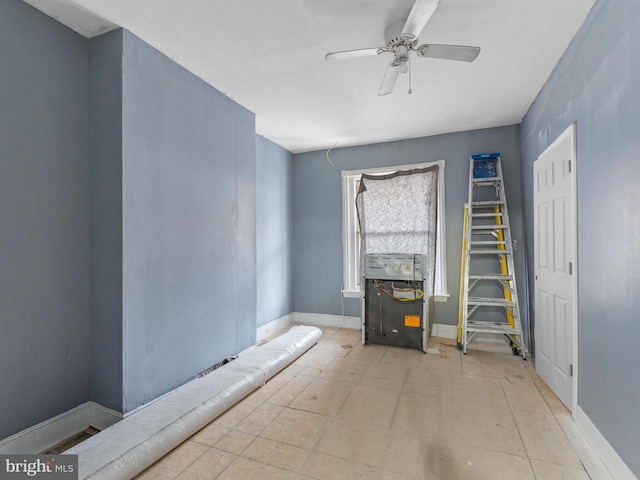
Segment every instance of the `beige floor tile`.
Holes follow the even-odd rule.
[[[362,377],[359,383],[364,385],[368,385],[376,387],[382,391],[393,390],[400,392],[402,390],[405,383],[405,377],[401,375],[394,377],[388,377],[386,378],[378,376],[376,372],[371,372],[367,371]]]
[[[548,425],[552,426],[557,424],[557,420],[549,409],[547,412],[540,412],[524,410],[514,409],[512,407],[512,412],[517,425],[525,424],[542,425]]]
[[[190,440],[206,445],[211,446],[215,445],[220,439],[230,431],[230,429],[213,423],[208,425],[201,430],[193,436],[192,436]]]
[[[345,357],[349,354],[351,350],[357,343],[356,339],[345,338],[336,336],[336,338],[330,338],[318,345],[318,353],[325,356],[334,358]]]
[[[254,435],[259,435],[285,408],[271,403],[264,403],[255,409],[243,420],[236,426],[236,430]]]
[[[210,448],[205,445],[190,441],[186,441],[139,475],[137,479],[142,480],[159,479],[163,480],[168,479],[173,479],[200,457]]]
[[[363,375],[363,381],[373,378],[398,381],[402,384],[406,379],[410,368],[411,367],[396,363],[388,363],[372,362]]]
[[[481,360],[484,365],[493,364],[498,364],[503,365],[507,364],[514,365],[518,365],[527,364],[528,360],[524,360],[519,356],[513,355],[511,348],[506,343],[498,342],[479,342],[478,344],[482,349],[480,352],[480,356]]]
[[[361,375],[349,373],[333,371],[323,370],[318,375],[318,377],[324,380],[349,383],[355,384],[359,382]]]
[[[338,412],[337,417],[357,423],[368,424],[376,426],[390,427],[398,402],[400,395],[400,391],[394,390],[388,390],[382,391],[378,388],[368,385],[360,384],[355,387]]]
[[[236,455],[213,448],[207,451],[194,462],[177,477],[178,480],[209,480],[215,478],[236,459]]]
[[[267,384],[253,391],[246,399],[252,403],[258,405],[268,401],[270,397],[278,391],[280,387],[276,388],[272,385]]]
[[[533,381],[524,365],[520,364],[483,364],[484,376],[502,379],[513,382],[524,381],[533,384]]]
[[[405,432],[344,421],[336,419],[331,425],[315,449],[317,452],[337,457],[363,464],[377,467],[383,470],[409,476],[415,475],[420,444],[419,440],[407,438]]]
[[[588,473],[591,479],[598,480],[614,480],[610,473],[603,464],[595,453],[592,447],[582,435],[568,410],[564,410],[560,416],[556,413],[555,417],[558,423],[567,437],[585,469]]]
[[[340,328],[335,334],[334,338],[348,339],[352,342],[359,344],[362,338],[361,331],[359,330],[347,328]]]
[[[243,457],[249,458],[266,464],[296,472],[300,470],[312,451],[271,440],[257,437],[242,454]]]
[[[344,459],[318,453],[313,453],[303,468],[304,478],[311,478],[320,480],[408,480],[415,477],[410,476],[404,476],[395,472],[387,472],[373,466],[359,463]]]
[[[539,389],[533,381],[515,379],[513,377],[500,380],[504,392],[511,406],[520,410],[532,411],[544,413],[550,410],[549,405],[541,394]]]
[[[425,354],[424,352],[413,348],[389,347],[380,361],[382,363],[399,363],[405,366],[412,367],[416,367],[420,365],[422,358]]]
[[[461,360],[461,369],[462,373],[466,375],[483,376],[490,376],[485,374],[485,370],[483,365],[478,359],[471,361],[466,360],[467,356],[463,356]]]
[[[373,344],[364,345],[360,344],[355,346],[347,356],[346,358],[350,359],[363,361],[370,362],[379,362],[385,354],[388,347],[380,345],[371,345]]]
[[[293,387],[285,386],[275,394],[269,398],[268,402],[273,404],[282,406],[286,407],[299,395],[303,388],[297,388]]]
[[[540,425],[535,425],[523,423],[519,425],[519,430],[530,459],[573,467],[580,468],[582,465],[575,451],[558,424],[552,425],[548,424]]]
[[[288,406],[316,377],[312,377],[307,375],[299,375],[292,379],[288,383],[269,398],[269,403],[273,403],[275,405],[280,405],[284,407]]]
[[[427,412],[424,419],[423,419],[420,438],[424,438],[428,437],[442,441],[449,442],[453,441],[453,438],[455,433],[453,420],[454,420],[453,415],[442,414],[438,414]]]
[[[454,443],[458,444],[484,448],[517,456],[526,456],[527,452],[524,447],[519,431],[512,417],[508,411],[497,414],[489,414],[483,411],[469,411],[463,416],[455,416],[453,424],[454,431],[452,436]]]
[[[247,433],[235,430],[231,430],[215,444],[215,447],[224,451],[235,454],[240,454],[255,438],[255,436]]]
[[[310,449],[314,448],[324,433],[331,421],[329,417],[323,415],[287,408],[261,433],[261,437],[303,448]]]
[[[416,438],[420,438],[424,430],[424,424],[428,406],[427,400],[426,396],[415,393],[408,393],[403,391],[398,399],[397,406],[394,412],[391,422],[391,428],[403,431]]]
[[[423,368],[411,369],[403,386],[403,392],[412,393],[417,393],[431,397],[431,396],[438,397],[450,403],[454,401],[453,392],[453,385],[454,381],[451,373],[440,371],[433,371]]]
[[[249,459],[242,457],[237,457],[218,478],[218,480],[247,480],[251,479],[270,480],[286,480],[295,478],[296,473]]]
[[[428,353],[421,358],[420,365],[422,367],[428,368],[436,370],[441,370],[451,372],[462,372],[461,360],[460,357],[463,354],[454,347],[456,346],[446,345],[437,346],[438,353]]]
[[[354,388],[354,384],[344,382],[340,382],[318,379],[305,388],[290,404],[290,407],[310,412],[333,416],[337,414],[346,399]]]
[[[338,372],[356,375],[359,377],[363,375],[368,368],[371,362],[361,360],[353,359],[350,356],[345,358],[336,358],[327,366],[326,370],[329,371]]]
[[[337,333],[341,330],[343,330],[339,327],[327,326],[318,326],[318,328],[322,331],[323,335],[323,339],[325,339],[336,334]]]
[[[287,381],[296,376],[300,374],[303,369],[303,367],[296,365],[292,363],[286,367],[275,377],[272,380],[276,378],[281,378]]]
[[[407,372],[406,378],[406,382],[413,383],[424,384],[428,385],[432,383],[432,373],[428,369],[420,367],[411,367]]]
[[[591,478],[583,468],[576,468],[562,465],[547,463],[536,460],[532,460],[531,463],[537,480],[591,480]]]
[[[216,425],[232,429],[247,417],[259,404],[249,401],[241,401],[232,408],[228,410],[213,422]]]
[[[443,442],[437,439],[426,438],[422,444],[420,455],[417,479],[434,480],[534,480],[535,478],[528,459],[524,456],[517,456],[482,448],[463,445],[455,443]]]
[[[317,350],[319,349],[318,343],[310,348],[307,352],[296,359],[291,365],[297,368],[304,368],[315,358]]]
[[[438,391],[437,395],[444,396],[449,392],[443,392],[441,386],[435,384],[411,382],[407,380],[402,386],[402,393],[410,393],[424,395],[432,395],[436,394],[436,388]]]
[[[311,360],[304,368],[301,372],[301,374],[315,376],[327,368],[335,359],[334,356],[317,353]]]
[[[276,405],[287,406],[317,377],[301,374],[291,379],[288,383],[277,392],[269,398],[268,402]]]

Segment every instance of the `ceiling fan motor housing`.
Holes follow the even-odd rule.
[[[384,33],[385,46],[389,51],[395,52],[397,45],[406,45],[408,49],[410,49],[417,44],[418,39],[416,37],[412,42],[402,37],[402,32],[407,19],[402,19],[392,23],[386,27]]]

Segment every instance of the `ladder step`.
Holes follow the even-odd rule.
[[[475,201],[471,202],[471,206],[474,207],[483,207],[496,206],[503,205],[506,203],[505,202],[497,200],[493,200],[495,201]]]
[[[470,275],[467,277],[471,280],[490,280],[507,281],[511,281],[514,279],[513,275],[493,274],[487,274],[483,275]]]
[[[512,328],[509,324],[505,323],[480,322],[474,321],[468,321],[466,330],[469,332],[484,333],[506,334],[511,335],[522,335],[522,330],[518,328]]]
[[[477,218],[484,217],[499,217],[503,216],[502,212],[493,212],[489,213],[472,213],[471,212],[470,217],[479,217]]]
[[[479,249],[469,250],[469,254],[472,255],[512,255],[513,251],[509,248],[509,249],[504,248],[506,249]]]
[[[489,306],[512,307],[517,306],[517,301],[512,300],[508,300],[504,298],[478,297],[469,297],[467,301],[468,305]]]
[[[499,225],[496,224],[492,225],[479,225],[473,226],[472,224],[471,229],[474,230],[494,230],[503,229],[503,230],[508,228],[508,225]]]
[[[468,244],[472,246],[477,245],[506,245],[506,241],[502,241],[494,240],[492,241],[472,241]]]
[[[494,184],[502,181],[502,177],[488,177],[480,178],[474,177],[472,180],[473,184],[477,185],[480,184]]]

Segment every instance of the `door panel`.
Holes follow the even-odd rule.
[[[551,330],[548,327],[548,322],[543,322],[540,326],[539,330],[540,332],[540,338],[536,338],[536,345],[538,348],[538,352],[536,352],[536,366],[538,357],[542,359],[546,362],[551,362],[552,357],[549,348],[552,344],[552,335],[548,334]],[[537,315],[543,318],[550,318],[549,302],[550,298],[548,292],[542,290],[538,290],[537,308],[536,309]]]
[[[574,407],[574,380],[571,376],[571,365],[574,359],[576,314],[575,309],[575,284],[572,270],[575,252],[575,140],[572,126],[571,130],[566,132],[543,153],[534,163],[534,259],[535,277],[534,298],[536,315],[535,319],[536,371],[570,410]]]

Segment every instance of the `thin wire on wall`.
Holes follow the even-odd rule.
[[[340,292],[341,306],[341,312],[343,324],[345,323],[344,298],[343,290],[345,289],[344,282],[344,276]],[[339,142],[335,142],[326,152],[326,158],[329,164],[336,170],[341,173],[341,170],[338,169],[332,161],[330,157],[330,151],[337,146]],[[344,252],[344,245],[345,241],[344,234],[344,230],[342,233],[342,249]]]

